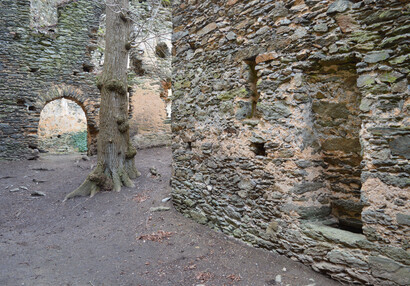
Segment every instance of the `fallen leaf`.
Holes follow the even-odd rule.
[[[187,266],[184,268],[184,271],[192,270],[196,269],[197,265],[196,267],[196,264],[192,264]]]
[[[138,194],[133,197],[133,201],[136,201],[137,203],[141,203],[149,199],[150,197],[144,193],[140,193],[142,194]]]
[[[169,239],[174,233],[175,232],[168,232],[160,230],[155,233],[149,234],[141,235],[136,239],[141,240],[147,241],[146,240],[158,242],[162,242],[164,238],[165,239]]]
[[[231,274],[231,275],[226,276],[227,278],[233,280],[231,281],[238,282],[242,280],[242,279],[240,275]]]
[[[209,272],[198,272],[196,275],[196,279],[202,281],[200,282],[205,282],[211,279],[214,276]]]

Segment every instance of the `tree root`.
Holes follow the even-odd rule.
[[[83,196],[88,196],[93,197],[100,189],[95,182],[91,181],[87,178],[77,189],[67,195],[66,196],[63,201],[64,202],[69,199],[74,197]]]
[[[120,191],[122,186],[129,187],[135,187],[135,185],[131,179],[134,179],[141,175],[132,162],[126,162],[124,167],[118,170],[114,170],[104,169],[102,165],[97,165],[97,167],[90,173],[86,179],[77,189],[70,193],[64,198],[63,202],[71,198],[82,196],[88,196],[92,197],[98,192],[102,189],[107,190],[112,190],[118,192]]]

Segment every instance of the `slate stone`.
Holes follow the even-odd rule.
[[[235,117],[239,120],[245,119],[250,117],[252,113],[252,106],[251,102],[243,101],[239,101],[238,103],[239,107],[237,111]]]
[[[361,149],[361,146],[359,138],[333,138],[325,140],[321,145],[323,151],[342,151],[346,153],[360,153]]]
[[[292,192],[296,194],[304,194],[304,193],[316,191],[320,189],[325,187],[325,184],[321,182],[303,182],[303,183],[296,185],[291,189]]]
[[[407,136],[400,136],[396,138],[389,142],[389,144],[392,154],[395,155],[403,157],[407,159],[410,159],[410,135],[405,135]]]
[[[364,58],[364,61],[368,63],[375,63],[386,60],[387,59],[390,57],[390,52],[388,51],[377,51],[379,52],[375,52],[367,54]]]
[[[400,225],[410,226],[410,215],[407,214],[397,213],[396,216],[397,223]]]
[[[272,120],[289,117],[291,114],[289,107],[283,103],[279,102],[278,102],[271,105],[262,105],[257,108],[261,109],[264,116],[266,120]]]
[[[321,218],[329,216],[331,212],[331,208],[328,206],[322,206],[320,207],[314,206],[310,207],[299,207],[299,210],[298,208],[297,212],[300,216],[301,219],[314,219]]]
[[[348,252],[345,251],[333,250],[327,254],[326,257],[330,262],[337,264],[342,264],[347,265],[350,267],[364,269],[368,268],[368,264],[364,261],[354,256]]]
[[[329,116],[334,119],[339,118],[347,119],[350,113],[345,104],[341,103],[337,103],[322,101],[315,101],[312,106],[312,111],[322,116],[326,115]]]
[[[212,23],[211,23],[207,25],[199,31],[197,33],[198,36],[202,36],[211,32],[217,28],[217,24],[214,22]]]
[[[357,87],[359,87],[359,88],[373,85],[375,82],[375,76],[371,75],[363,74],[364,75],[360,75],[357,80]]]
[[[314,238],[318,238],[322,237],[331,242],[344,245],[350,247],[356,247],[361,244],[368,242],[364,235],[343,230],[321,224],[317,223],[305,223],[303,232],[307,235]]]
[[[382,256],[369,256],[369,263],[371,267],[372,274],[377,277],[390,280],[395,282],[399,285],[410,285],[410,266],[405,266],[390,259]]]
[[[336,1],[332,3],[329,7],[327,11],[327,14],[337,13],[337,12],[341,13],[345,11],[350,8],[352,4],[350,1],[344,0],[336,0]]]

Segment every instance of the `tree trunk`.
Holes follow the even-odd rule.
[[[106,40],[105,57],[103,71],[97,82],[97,85],[101,92],[100,117],[99,133],[97,144],[97,154],[98,160],[96,168],[89,174],[87,178],[81,186],[66,196],[65,200],[73,197],[90,195],[91,197],[101,189],[108,190],[120,191],[121,186],[131,187],[135,185],[130,181],[140,175],[135,166],[134,158],[136,154],[136,149],[131,145],[129,133],[128,110],[127,72],[129,41],[131,22],[126,16],[129,9],[129,4],[128,0],[107,0],[106,9]]]

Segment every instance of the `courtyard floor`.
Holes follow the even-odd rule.
[[[64,196],[79,186],[96,163],[96,157],[84,161],[81,155],[46,155],[35,161],[0,161],[0,285],[87,285],[91,286],[114,285],[184,285],[262,285],[323,286],[341,285],[301,264],[283,256],[260,249],[254,248],[185,218],[173,208],[171,201],[166,201],[170,196],[171,152],[169,148],[141,150],[136,157],[137,165],[142,174],[135,182],[136,188],[124,188],[120,193],[103,192],[92,198],[78,198],[62,203]],[[154,166],[160,175],[155,176],[149,171]]]

